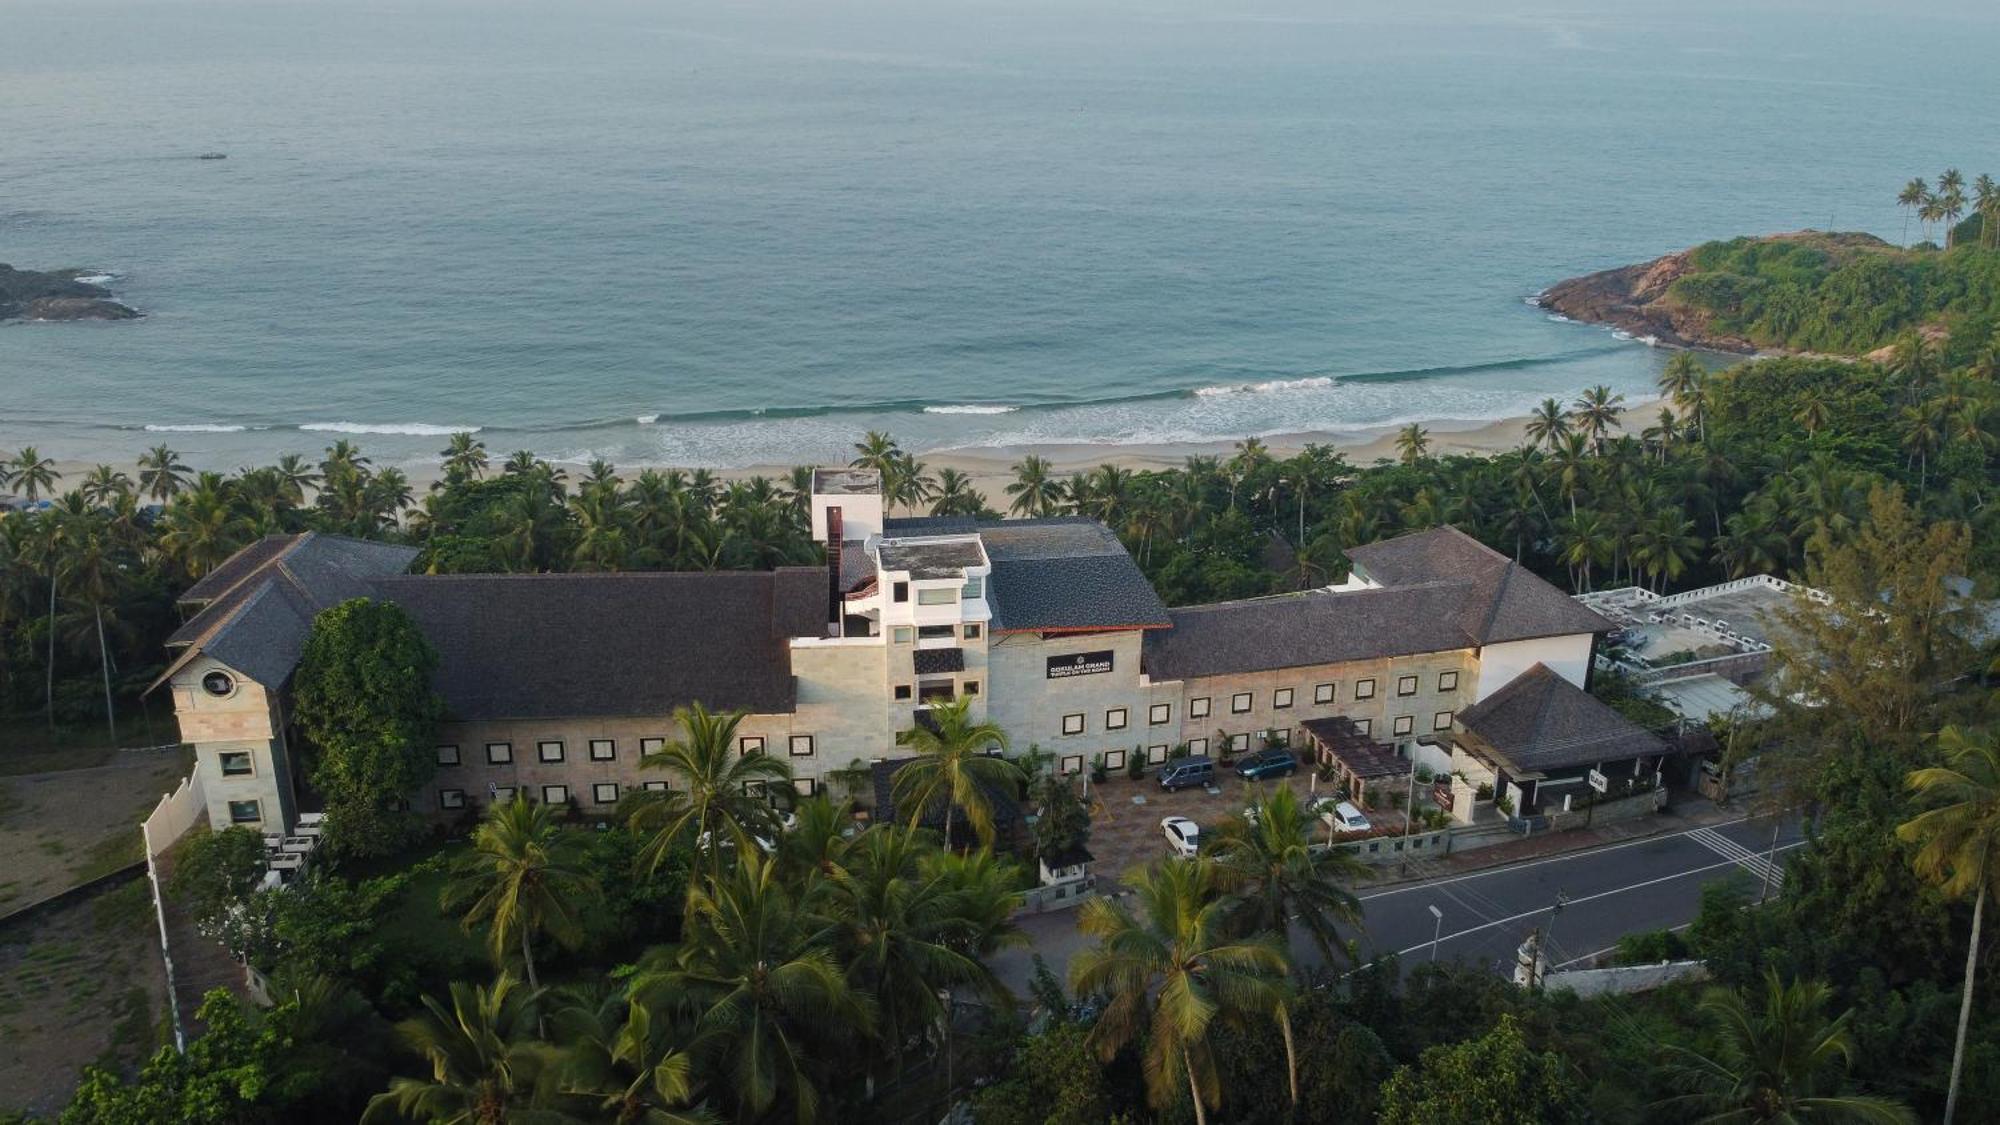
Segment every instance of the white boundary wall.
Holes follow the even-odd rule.
[[[167,983],[167,991],[177,1050],[185,1052],[185,1028],[178,1004],[173,959],[169,943],[156,857],[170,847],[206,816],[206,802],[198,768],[184,779],[173,793],[163,795],[155,809],[140,825],[145,846],[148,881],[152,892]]]

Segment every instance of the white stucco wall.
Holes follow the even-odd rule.
[[[1537,663],[1542,663],[1579,687],[1585,686],[1593,639],[1591,634],[1572,634],[1560,636],[1487,645],[1479,653],[1477,700],[1483,701]]]

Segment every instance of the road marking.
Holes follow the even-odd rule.
[[[1784,884],[1784,872],[1780,867],[1763,856],[1705,827],[1689,834],[1692,839],[1719,855],[1733,860],[1762,883],[1780,889]]]
[[[1669,840],[1698,832],[1745,823],[1754,818],[1746,816],[1705,828],[1692,829],[1681,832],[1643,837],[1623,842],[1511,865],[1506,865],[1444,879],[1423,881],[1358,896],[1359,900],[1366,901],[1412,891],[1430,889],[1458,882],[1515,872],[1547,864],[1589,858],[1630,847]]]
[[[1567,900],[1567,906],[1574,907],[1596,900],[1719,869],[1740,866],[1739,862],[1733,859],[1647,880],[1626,886]],[[1546,905],[1442,936],[1436,940],[1438,944],[1506,924],[1549,913],[1553,907]],[[1400,957],[1429,948],[1434,942],[1424,941],[1397,952]],[[1779,851],[1785,851],[1805,845],[1803,840],[1780,846]]]

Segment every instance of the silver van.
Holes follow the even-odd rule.
[[[1206,756],[1193,756],[1169,761],[1161,770],[1158,776],[1159,784],[1163,790],[1171,792],[1188,787],[1202,786],[1208,784],[1214,776],[1214,762]]]

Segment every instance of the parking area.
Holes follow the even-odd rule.
[[[1108,883],[1118,881],[1123,874],[1171,854],[1159,822],[1171,814],[1195,820],[1207,837],[1229,817],[1238,815],[1256,796],[1281,786],[1291,787],[1303,798],[1314,789],[1306,770],[1286,779],[1246,783],[1233,770],[1217,767],[1214,784],[1218,795],[1197,787],[1166,793],[1152,774],[1136,781],[1119,776],[1091,786],[1092,823],[1088,847],[1095,858],[1093,869],[1102,892],[1116,892]],[[1387,809],[1368,813],[1378,823],[1401,822],[1401,814]]]

